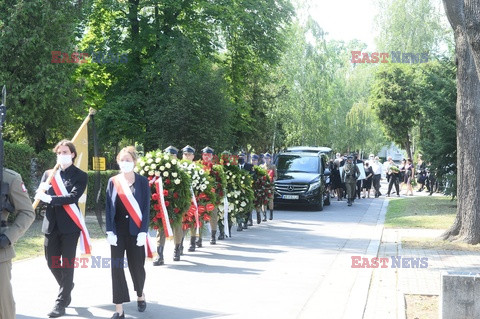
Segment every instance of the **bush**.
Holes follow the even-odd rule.
[[[11,169],[15,171],[21,175],[27,189],[32,190],[33,188],[30,171],[31,171],[31,159],[34,157],[35,153],[33,148],[25,144],[17,144],[8,142],[4,142],[4,167]]]
[[[96,175],[97,171],[88,171],[88,194],[87,198],[86,207],[87,212],[91,211],[95,211],[96,201],[97,195],[95,192],[95,183]],[[105,171],[100,171],[100,179],[99,202],[99,206],[101,210],[104,210],[105,206],[106,189],[109,178],[119,173],[117,170],[107,170]]]

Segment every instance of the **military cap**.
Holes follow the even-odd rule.
[[[184,153],[195,153],[195,149],[192,147],[188,145],[186,146],[182,149],[183,154]]]
[[[169,153],[175,155],[179,154],[178,153],[178,149],[176,147],[169,145],[171,146],[168,146],[165,150],[164,148],[164,152]]]
[[[271,154],[267,153],[265,153],[264,156],[264,158],[272,158]]]
[[[243,158],[246,154],[244,152],[240,152],[239,155],[239,156],[243,156]]]
[[[254,160],[258,160],[259,158],[259,156],[255,154],[253,154],[251,158]]]
[[[352,160],[353,160],[354,156],[353,155],[349,155],[348,154],[347,159]]]
[[[211,148],[207,146],[201,150],[203,151],[201,152],[206,153],[213,154],[214,152],[215,151]]]

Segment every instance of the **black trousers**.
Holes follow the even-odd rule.
[[[378,197],[380,194],[380,186],[381,174],[376,174],[378,175],[374,175],[372,180],[374,189],[375,189],[375,197]]]
[[[399,189],[399,180],[397,176],[393,175],[391,175],[389,181],[388,190],[387,194],[390,195],[391,191],[393,185],[395,185],[395,189],[398,196],[400,194]]]
[[[56,302],[62,306],[66,306],[66,302],[71,296],[71,292],[73,287],[74,269],[74,260],[76,253],[76,249],[80,232],[65,234],[61,234],[56,226],[50,234],[45,234],[44,249],[48,266],[55,278],[59,286],[59,291]]]
[[[356,197],[359,198],[360,198],[361,194],[363,180],[357,180],[356,185]]]
[[[125,257],[125,251],[127,259],[129,271],[131,275],[134,287],[138,297],[142,297],[146,274],[144,266],[145,264],[145,247],[136,245],[137,236],[127,235],[117,235],[117,246],[111,246],[111,256],[112,260],[111,265],[113,300],[113,304],[120,304],[130,301],[129,293],[124,270],[124,263],[119,261]]]

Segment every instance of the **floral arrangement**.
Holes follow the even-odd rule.
[[[254,206],[257,208],[262,206],[268,204],[269,199],[273,196],[273,184],[270,179],[269,175],[265,169],[259,166],[254,166],[254,174],[253,179],[254,177],[253,185],[255,202],[254,200]]]
[[[252,211],[253,203],[254,195],[252,187],[252,179],[248,172],[241,170],[237,165],[237,157],[226,154],[222,154],[220,162],[224,167],[227,184],[226,193],[229,204],[229,217],[233,222],[233,218],[243,218],[246,212]],[[224,210],[223,204],[219,204],[219,210],[222,211]]]
[[[181,160],[178,166],[190,176],[191,184],[194,193],[198,208],[200,228],[202,223],[210,220],[210,216],[215,207],[216,199],[214,184],[215,184],[213,179],[203,167],[200,163],[187,160]],[[195,213],[196,207],[191,201],[191,204],[183,219],[182,227],[184,230],[196,226]]]
[[[164,230],[161,211],[161,206],[159,203],[159,190],[156,189],[155,181],[161,177],[162,181],[164,200],[170,223],[172,227],[182,222],[182,218],[183,212],[187,211],[190,206],[190,187],[191,183],[189,175],[178,166],[179,160],[158,150],[146,153],[143,157],[139,158],[135,171],[148,178],[152,196],[150,215],[151,219],[150,226],[155,229]]]

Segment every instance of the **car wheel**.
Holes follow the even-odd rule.
[[[323,199],[324,198],[320,199],[318,203],[315,205],[315,209],[318,211],[323,211],[324,205],[324,201]]]
[[[325,206],[329,206],[330,204],[330,195],[329,193],[324,201],[324,204]]]

